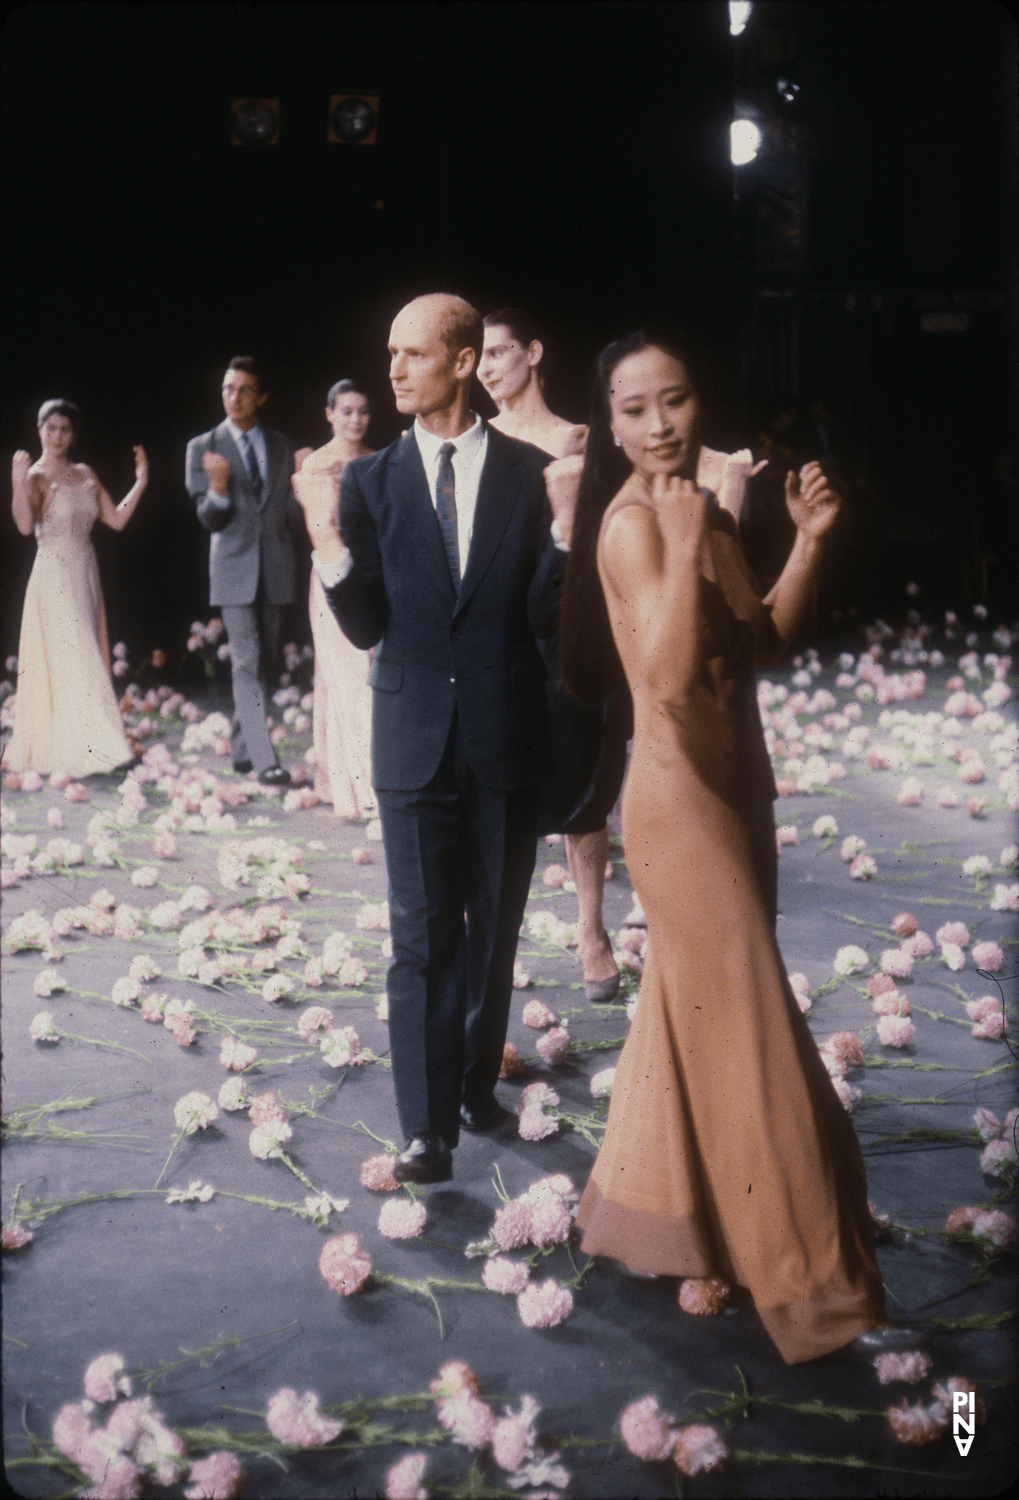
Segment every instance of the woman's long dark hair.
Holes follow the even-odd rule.
[[[613,372],[626,357],[657,347],[682,362],[697,393],[703,396],[707,382],[707,369],[703,352],[686,335],[641,330],[617,340],[605,347],[598,359],[586,445],[560,613],[560,671],[563,684],[573,697],[590,706],[600,705],[609,694],[627,691],[625,676],[613,638],[597,564],[597,544],[604,513],[631,471],[630,463],[614,443],[610,422],[609,390]]]

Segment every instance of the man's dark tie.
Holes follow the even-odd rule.
[[[440,447],[436,491],[436,510],[451,576],[455,588],[459,587],[460,575],[459,549],[454,474],[451,460],[456,445],[447,442]]]
[[[252,445],[246,433],[242,433],[242,447],[243,455],[250,480],[252,490],[256,500],[260,500],[263,492],[263,484],[256,456]]]

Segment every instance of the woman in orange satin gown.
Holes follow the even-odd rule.
[[[735,521],[696,481],[702,413],[690,353],[669,339],[633,335],[603,353],[584,469],[572,524],[571,551],[561,625],[564,681],[587,702],[624,674],[633,698],[635,739],[622,810],[626,863],[648,921],[647,955],[635,1016],[616,1071],[606,1133],[578,1211],[585,1252],[614,1257],[637,1273],[679,1276],[716,1300],[735,1285],[747,1289],[770,1336],[787,1363],[807,1360],[855,1343],[858,1353],[913,1346],[916,1334],[889,1324],[875,1258],[862,1155],[791,989],[775,937],[777,869],[772,776],[755,699],[754,664],[775,660],[800,621],[839,500],[824,473],[815,463],[786,478],[787,505],[798,530],[790,558],[772,592],[763,600],[745,561]]]

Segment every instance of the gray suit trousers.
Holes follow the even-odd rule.
[[[274,670],[278,659],[285,606],[266,603],[260,599],[253,604],[221,606],[221,614],[229,642],[235,714],[231,732],[231,753],[233,765],[249,760],[257,774],[279,763],[276,753],[270,741],[266,720],[267,706],[271,699],[269,674]]]

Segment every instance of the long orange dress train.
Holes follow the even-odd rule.
[[[768,621],[731,518],[715,507],[700,564],[698,673],[692,710],[666,705],[627,666],[625,641],[617,641],[634,698],[635,743],[621,811],[627,866],[649,924],[647,953],[636,1013],[616,1071],[606,1133],[578,1211],[585,1252],[612,1256],[635,1270],[685,1277],[717,1276],[749,1290],[764,1325],[786,1362],[801,1362],[837,1349],[885,1317],[882,1282],[875,1262],[863,1163],[858,1143],[790,988],[775,936],[777,861],[772,802],[775,790],[754,695],[754,642]]]

